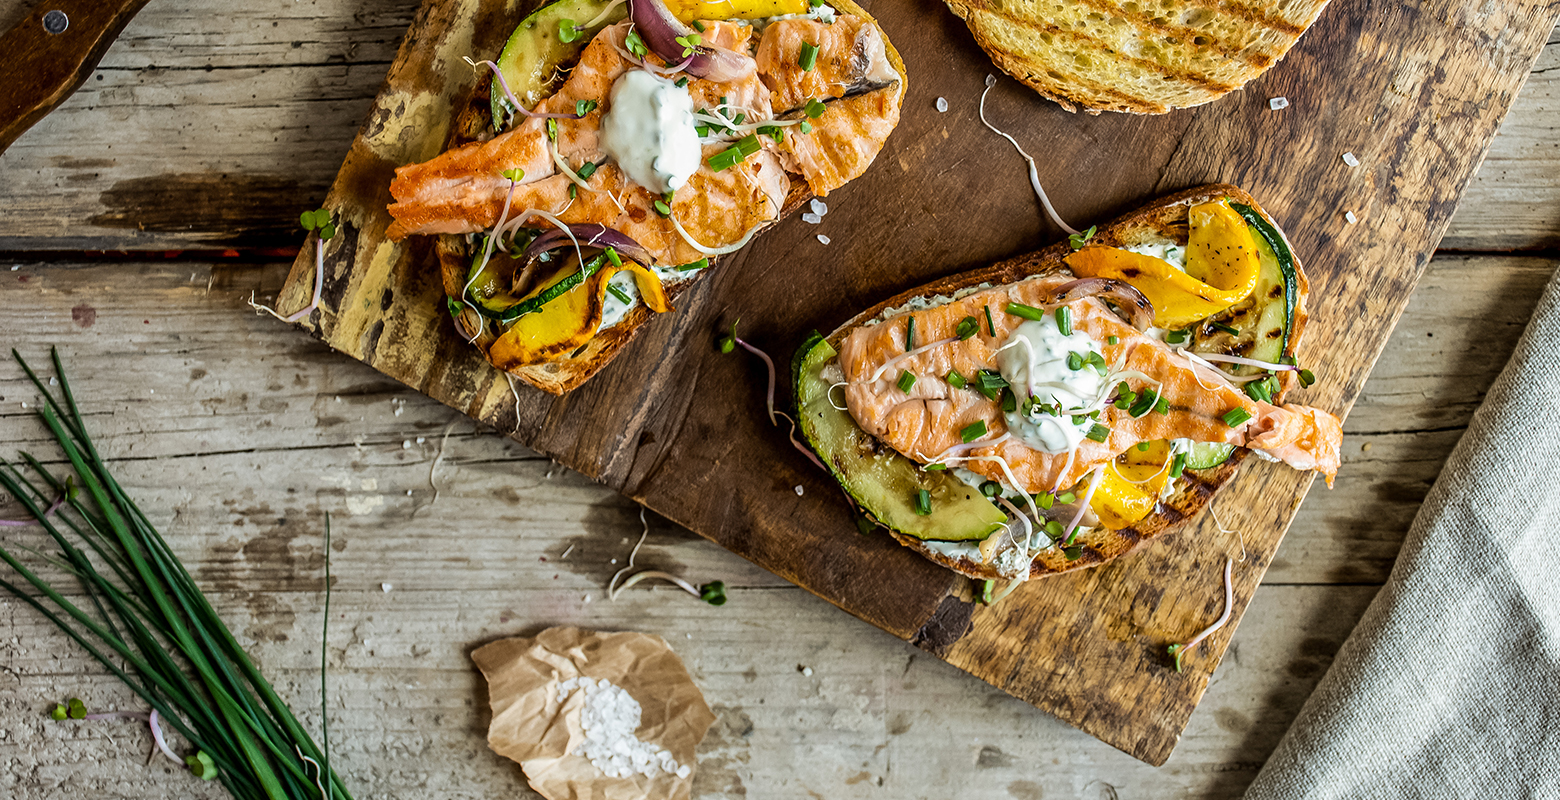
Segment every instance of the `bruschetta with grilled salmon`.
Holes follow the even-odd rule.
[[[904,66],[874,20],[849,0],[557,0],[526,17],[495,61],[473,62],[493,77],[458,113],[447,151],[426,162],[399,167],[391,186],[389,239],[433,235],[455,329],[500,369],[556,395],[577,386],[605,365],[652,315],[670,311],[677,296],[712,268],[712,259],[734,251],[810,197],[826,195],[866,171],[897,123],[905,86]]]
[[[827,337],[814,335],[797,354],[795,374],[799,419],[806,440],[866,518],[930,559],[974,578],[1017,581],[1104,563],[1190,520],[1249,454],[1322,474],[1330,485],[1340,465],[1341,421],[1328,411],[1287,400],[1316,379],[1297,358],[1308,287],[1302,267],[1279,228],[1251,197],[1234,186],[1216,185],[1186,191],[1053,248],[901,294],[856,317]]]

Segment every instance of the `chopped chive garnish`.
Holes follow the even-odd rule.
[[[908,393],[917,381],[916,376],[907,370],[902,370],[896,384],[900,391]]]
[[[930,515],[932,510],[929,491],[925,489],[919,489],[916,494],[915,499],[915,511],[918,515],[925,516]]]
[[[569,189],[568,193],[571,200],[576,198],[577,194],[578,186],[572,183],[569,185]]]
[[[984,312],[988,326],[989,335],[996,337],[994,323],[989,305],[986,306],[984,306]]]
[[[1155,406],[1155,412],[1161,414],[1167,414],[1170,408],[1167,399],[1161,396]]]
[[[800,51],[799,64],[805,73],[812,71],[815,65],[819,51],[817,46],[804,42],[801,46]]]
[[[1238,335],[1239,331],[1237,328],[1223,323],[1215,321],[1210,323],[1212,327],[1218,330],[1231,335]]]
[[[1006,307],[1006,313],[1025,319],[1033,321],[1041,321],[1044,317],[1044,310],[1023,304],[1009,302]]]
[[[983,605],[991,605],[993,601],[993,596],[995,585],[995,580],[990,579],[982,580],[981,588],[978,600]],[[820,4],[822,0],[816,0]],[[809,1],[814,3],[814,0]]]
[[[1084,436],[1093,441],[1103,443],[1109,438],[1111,432],[1110,428],[1100,424],[1094,424]]]
[[[1112,335],[1107,337],[1107,343],[1111,345],[1116,345],[1120,343],[1120,339],[1119,336]]]
[[[1251,419],[1251,414],[1241,407],[1236,407],[1222,415],[1222,419],[1227,426],[1233,428],[1237,427],[1245,423]]]
[[[812,119],[819,119],[826,109],[826,105],[815,98],[809,100],[804,107],[804,111],[807,116]]]
[[[739,113],[732,121],[732,130],[735,130],[735,126],[742,125],[746,119],[745,113]]]
[[[1173,459],[1168,474],[1168,480],[1172,482],[1181,476],[1184,471],[1187,457],[1185,453],[1177,453]]]
[[[809,122],[804,120],[800,123],[799,127],[802,134],[808,134],[812,132],[813,128]]]
[[[980,370],[976,376],[981,388],[999,390],[1011,386],[999,373],[991,370]]]
[[[1129,414],[1135,418],[1143,417],[1152,411],[1156,410],[1161,399],[1158,392],[1151,390],[1147,390],[1129,407]]]
[[[1066,306],[1059,306],[1055,312],[1056,323],[1060,333],[1065,336],[1069,336],[1073,333],[1072,320],[1072,313],[1070,308]]]
[[[777,143],[784,142],[784,132],[783,128],[773,125],[760,126],[756,131],[757,134],[768,136]]]
[[[580,166],[576,172],[578,176],[581,180],[588,180],[598,169],[599,165],[593,162],[587,162]]]
[[[923,469],[927,471],[944,471],[948,468],[946,464],[939,463],[937,464],[932,464],[926,465]]]
[[[675,268],[679,271],[694,271],[706,268],[710,265],[708,258],[701,258],[700,260],[681,265]]]
[[[1173,330],[1166,333],[1165,339],[1166,343],[1177,344],[1185,342],[1189,336],[1189,331],[1184,330]]]
[[[960,340],[965,340],[971,338],[977,334],[979,330],[978,320],[972,316],[965,316],[958,324],[956,328],[956,334]]]
[[[945,377],[945,381],[950,385],[957,389],[964,389],[967,385],[966,379],[959,373],[955,370],[950,370]]]
[[[1084,358],[1075,352],[1070,352],[1067,357],[1066,363],[1069,369],[1073,371],[1081,370],[1085,362]]]
[[[1314,384],[1316,379],[1314,373],[1307,369],[1301,369],[1298,373],[1299,381],[1302,387],[1308,387]]]
[[[1245,392],[1251,399],[1263,402],[1271,403],[1272,396],[1266,379],[1248,382],[1244,388]]]
[[[732,146],[709,157],[706,162],[712,171],[719,172],[732,167],[744,160],[744,156],[740,148],[736,146]]]
[[[995,481],[987,480],[980,485],[980,491],[985,497],[992,498],[997,496],[1001,490],[1001,485]]]
[[[622,262],[621,258],[614,248],[609,247],[605,250],[605,254],[608,260],[616,267],[621,267],[623,262]]]
[[[1142,452],[1146,452],[1150,448],[1151,442],[1145,441],[1141,442],[1136,446],[1138,451]]]
[[[1005,412],[1012,412],[1016,411],[1017,405],[1017,398],[1011,388],[1002,390],[1001,409]]]
[[[912,315],[907,317],[907,325],[905,337],[905,348],[907,352],[914,349],[915,319]]]
[[[677,81],[675,85],[679,88],[685,88],[689,82],[689,78],[685,76],[681,78]]]
[[[961,431],[961,438],[964,443],[970,443],[986,435],[987,433],[987,425],[983,419],[964,427]]]
[[[576,40],[579,36],[580,31],[573,19],[563,19],[559,21],[558,36],[559,41],[563,43],[570,43]]]
[[[633,302],[632,298],[621,288],[615,285],[609,283],[607,286],[608,291],[622,303],[631,305]]]
[[[705,25],[699,20],[696,19],[691,22],[691,24],[694,28],[701,33],[706,30]]]

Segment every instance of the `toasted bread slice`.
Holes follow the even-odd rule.
[[[1162,498],[1156,511],[1133,526],[1116,530],[1097,528],[1077,538],[1082,554],[1070,561],[1058,547],[1042,551],[1030,565],[1030,577],[1041,577],[1098,565],[1127,554],[1148,541],[1179,530],[1210,502],[1215,493],[1232,477],[1249,451],[1237,447],[1229,460],[1216,467],[1195,472],[1188,470],[1172,495]],[[1192,205],[1225,197],[1256,209],[1277,230],[1278,226],[1249,194],[1230,184],[1201,186],[1168,196],[1100,226],[1091,242],[1109,246],[1126,246],[1170,240],[1185,245],[1188,235],[1187,212]],[[837,349],[850,331],[880,317],[887,309],[903,307],[915,300],[948,297],[977,286],[1010,284],[1035,275],[1068,271],[1062,260],[1073,251],[1065,240],[1046,249],[964,274],[956,275],[904,292],[862,312],[824,338]],[[1005,579],[995,565],[969,557],[947,554],[921,539],[891,531],[898,541],[932,561],[967,576],[979,579]],[[1299,258],[1294,256],[1297,296],[1284,355],[1294,355],[1305,321],[1305,299],[1308,287]],[[1285,380],[1274,400],[1275,404],[1292,383]],[[1248,299],[1231,311],[1255,301]]]
[[[946,0],[950,10],[966,21],[976,40],[999,68],[1070,111],[1115,111],[1155,115],[1204,104],[1245,85],[1283,57],[1324,10],[1328,0],[1290,0],[1281,3],[1246,0],[1086,0]]]
[[[561,359],[543,364],[512,369],[509,373],[535,387],[554,395],[561,395],[579,386],[606,366],[656,315],[640,304],[634,308],[619,323],[601,331],[579,350]],[[488,94],[490,82],[478,81],[464,103],[457,103],[454,123],[445,146],[447,150],[491,135],[491,107]],[[447,297],[460,297],[464,291],[465,277],[471,260],[466,237],[461,235],[438,235],[435,248]],[[795,178],[780,213],[770,225],[783,220],[813,197],[805,181]],[[667,295],[675,311],[677,299],[721,264],[722,258],[711,259],[711,266],[692,274],[689,279],[667,286]],[[899,77],[897,88],[901,102],[908,83],[908,77],[901,57],[879,24],[887,58]],[[831,0],[831,4],[839,14],[860,16],[876,24],[875,19],[852,0]],[[486,354],[496,337],[486,334],[471,342]]]

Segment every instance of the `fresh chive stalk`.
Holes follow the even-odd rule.
[[[0,587],[35,609],[104,666],[196,748],[185,759],[197,777],[217,780],[238,800],[304,800],[352,798],[328,764],[328,733],[321,722],[323,748],[317,745],[246,654],[165,541],[108,470],[89,435],[57,352],[51,353],[59,385],[58,398],[14,349],[12,354],[46,402],[37,411],[70,464],[72,476],[59,481],[32,455],[21,453],[26,468],[0,458],[0,487],[22,504],[60,551],[60,565],[76,579],[90,606],[84,608],[22,562],[12,550],[0,545],[0,558],[20,580],[0,577]],[[326,607],[328,620],[329,521],[327,517]],[[322,640],[322,712],[324,700],[324,644]],[[51,514],[56,497],[63,500]]]

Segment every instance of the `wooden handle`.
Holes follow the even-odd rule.
[[[124,27],[148,0],[42,0],[27,17],[0,37],[0,53],[7,54],[4,62],[0,62],[0,84],[8,88],[0,95],[0,153],[39,120],[67,99],[89,76],[106,50]]]

